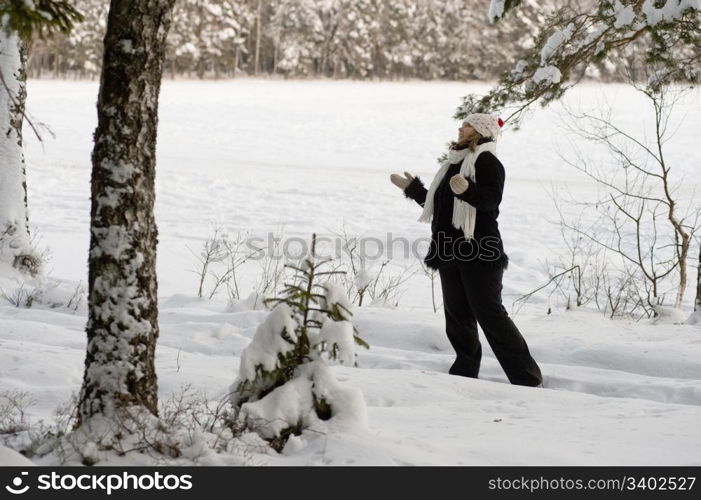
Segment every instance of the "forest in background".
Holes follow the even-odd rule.
[[[177,0],[168,37],[164,76],[192,78],[232,78],[238,76],[276,76],[290,78],[469,80],[495,79],[512,66],[522,52],[533,46],[535,33],[552,12],[567,8],[569,0],[524,0],[521,8],[500,23],[491,24],[486,18],[484,2],[480,0]],[[33,40],[29,51],[28,75],[33,78],[97,78],[100,73],[102,49],[109,4],[108,0],[75,0],[74,5],[84,17],[69,34],[57,34],[49,38]],[[619,80],[622,68],[631,69],[630,61],[620,61],[627,64],[592,64],[585,73],[587,77],[603,80]],[[631,59],[630,55],[621,54],[615,57]]]

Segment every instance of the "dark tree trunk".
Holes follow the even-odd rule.
[[[154,358],[159,329],[158,324],[156,266],[157,229],[153,213],[158,103],[167,36],[174,0],[112,0],[109,11],[98,102],[98,122],[92,159],[91,200],[91,231],[89,261],[89,312],[87,328],[88,341],[84,375],[79,404],[79,424],[95,416],[118,417],[124,409],[139,407],[157,415],[157,382]]]

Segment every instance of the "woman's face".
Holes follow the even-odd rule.
[[[476,131],[475,130],[474,128],[468,124],[462,124],[460,128],[459,129],[458,140],[461,141],[466,140],[472,134]]]

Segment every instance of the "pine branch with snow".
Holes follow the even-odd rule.
[[[491,22],[495,22],[502,18],[513,8],[519,5],[522,2],[519,0],[491,0],[488,15],[488,17]]]
[[[534,39],[534,43],[512,69],[503,74],[497,86],[483,96],[472,94],[465,97],[455,116],[459,119],[473,112],[490,112],[508,109],[507,121],[517,126],[525,111],[537,102],[545,105],[559,98],[583,77],[587,68],[592,64],[606,60],[615,60],[614,55],[624,47],[648,43],[647,66],[659,68],[657,75],[648,84],[653,90],[667,83],[677,81],[697,83],[701,64],[701,32],[699,28],[699,13],[701,6],[700,0],[668,0],[662,5],[652,0],[600,0],[592,6],[567,7],[558,10],[543,24]],[[515,7],[518,2],[491,1],[489,15],[493,20],[501,18],[508,8]]]
[[[82,20],[82,14],[73,6],[73,2],[62,0],[5,0],[0,5],[0,17],[6,21],[6,28],[26,40],[37,34],[42,37],[48,36],[56,32],[69,33],[74,24]]]

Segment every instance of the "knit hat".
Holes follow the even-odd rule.
[[[502,119],[490,114],[476,113],[468,115],[463,121],[462,124],[468,124],[473,127],[476,131],[484,137],[489,137],[495,140],[497,139],[501,132],[501,128],[505,122]]]

